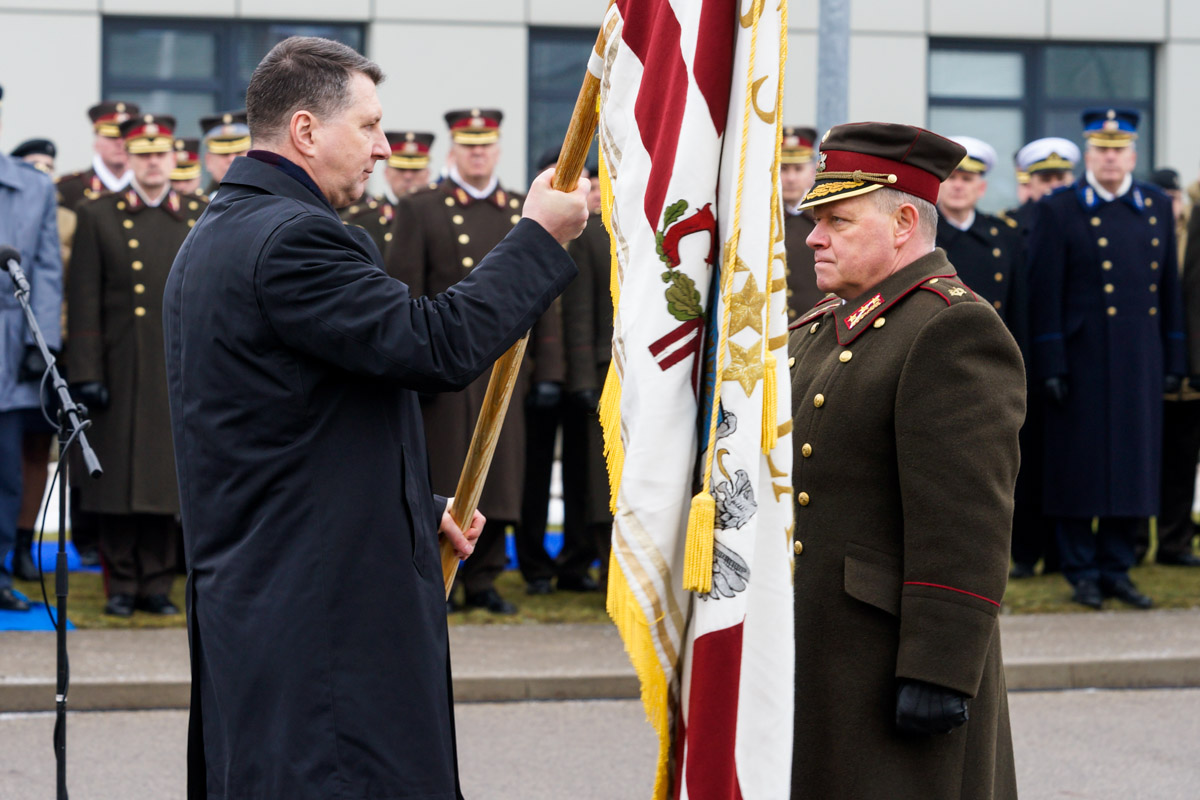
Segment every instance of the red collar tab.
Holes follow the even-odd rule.
[[[844,318],[844,322],[848,330],[852,330],[870,314],[870,312],[883,305],[883,299],[882,294],[877,293],[853,312]]]

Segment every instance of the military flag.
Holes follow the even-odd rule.
[[[778,187],[779,113],[786,48],[786,4],[752,0],[616,0],[606,17],[604,44],[589,68],[601,79],[599,134],[604,217],[613,244],[614,353],[600,406],[615,509],[608,606],[641,681],[642,700],[661,742],[654,799],[765,800],[789,796],[793,701],[791,446],[782,211]]]

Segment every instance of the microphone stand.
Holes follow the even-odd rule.
[[[67,450],[72,442],[77,441],[89,476],[94,479],[102,476],[102,468],[84,433],[91,423],[86,418],[86,409],[72,401],[66,382],[57,370],[55,358],[48,348],[30,305],[30,286],[19,264],[19,255],[13,248],[0,248],[0,267],[9,273],[16,288],[13,294],[21,304],[27,322],[50,373],[53,389],[59,400],[58,422],[59,462],[59,529],[55,574],[55,590],[57,601],[57,613],[54,619],[57,639],[56,720],[54,734],[54,743],[57,771],[57,800],[68,800],[66,781],[66,711],[69,676],[66,635],[68,580],[65,526],[68,470],[67,465]]]

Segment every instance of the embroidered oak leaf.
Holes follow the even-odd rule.
[[[668,270],[662,273],[662,281],[670,285],[664,293],[668,303],[668,311],[676,320],[685,321],[695,319],[701,316],[703,312],[700,302],[700,294],[696,288],[693,280],[681,271],[675,270]]]

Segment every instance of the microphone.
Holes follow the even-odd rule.
[[[9,273],[19,290],[26,293],[30,293],[30,286],[20,266],[20,252],[12,246],[4,245],[0,247],[0,269]]]

